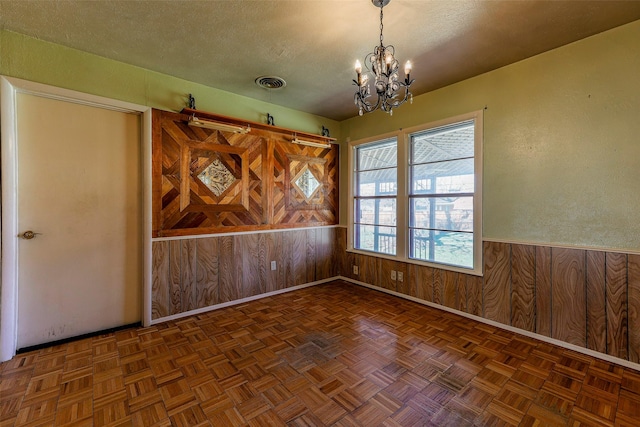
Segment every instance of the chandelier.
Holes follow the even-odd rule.
[[[414,80],[410,79],[411,62],[407,61],[404,68],[405,76],[404,82],[398,80],[399,61],[394,57],[395,50],[392,45],[384,46],[383,41],[383,7],[388,4],[391,0],[371,0],[374,5],[380,8],[380,45],[375,47],[372,53],[367,54],[364,61],[367,71],[362,72],[362,65],[358,59],[355,64],[355,70],[357,74],[357,79],[352,82],[358,87],[354,97],[354,101],[359,110],[359,115],[362,116],[364,112],[370,113],[379,108],[392,115],[393,109],[398,107],[408,100],[413,101],[413,97],[409,89]],[[373,84],[377,98],[374,102],[368,99],[371,95],[369,80],[370,74],[373,79]],[[404,87],[404,94],[401,98],[397,91]]]

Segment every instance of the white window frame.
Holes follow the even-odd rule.
[[[357,179],[354,176],[359,172],[367,172],[367,170],[360,170],[357,165],[358,161],[356,152],[359,147],[366,145],[376,145],[379,143],[383,144],[387,142],[391,139],[395,139],[395,145],[398,146],[398,139],[395,134],[388,138],[383,138],[372,141],[368,144],[361,144],[357,147],[354,147],[354,164],[352,176],[354,184],[351,188],[353,189],[351,200],[351,209],[353,209],[356,204],[356,200],[359,199],[362,201],[376,199],[381,201],[384,200],[394,200],[396,205],[396,225],[392,227],[396,230],[396,252],[397,250],[397,216],[398,206],[399,182],[397,182],[398,173],[397,172],[397,164],[394,168],[396,171],[396,190],[394,194],[367,196],[359,195],[357,188],[359,184]],[[353,244],[355,247],[356,233],[356,224],[367,225],[362,223],[357,222],[355,216],[351,216],[353,233],[352,232]],[[382,251],[360,249],[360,250],[377,254],[394,256],[394,254]],[[367,224],[376,227],[391,227],[377,223],[375,224]],[[396,162],[398,159],[397,152],[396,154]]]
[[[482,223],[483,131],[483,109],[473,112],[420,125],[363,139],[348,142],[349,189],[347,250],[351,252],[409,263],[475,275],[482,276]],[[473,268],[466,268],[437,262],[425,261],[409,258],[409,187],[410,181],[409,170],[409,147],[411,134],[470,120],[474,120],[474,178],[473,227]],[[396,255],[393,255],[357,249],[354,248],[354,200],[355,190],[356,148],[364,144],[373,143],[394,137],[397,141],[397,172],[398,176],[397,187]]]

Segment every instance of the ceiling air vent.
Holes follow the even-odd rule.
[[[274,76],[263,76],[256,78],[255,83],[260,87],[271,90],[281,89],[286,86],[286,81],[280,77]]]

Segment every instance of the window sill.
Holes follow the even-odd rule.
[[[468,269],[445,264],[435,263],[407,258],[394,255],[390,255],[351,248],[347,248],[345,252],[361,255],[390,260],[407,264],[411,264],[438,269],[451,271],[471,275],[482,277],[483,275],[482,269]]]

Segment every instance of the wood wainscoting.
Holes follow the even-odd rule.
[[[316,228],[179,239],[154,241],[152,245],[152,319],[155,320],[191,311],[339,276],[340,270],[339,254],[344,253],[344,248],[338,248],[338,233],[335,227]],[[272,260],[276,262],[276,270],[271,270]]]
[[[482,277],[354,253],[346,251],[347,228],[342,227],[321,227],[315,228],[153,241],[153,258],[152,319],[156,320],[192,311],[340,276],[422,300],[635,363],[640,363],[640,255],[623,253],[485,241],[483,247],[484,273]],[[404,281],[391,280],[391,270],[403,273]],[[359,266],[359,275],[353,275],[353,265]],[[276,261],[276,271],[270,269],[271,261]]]
[[[481,277],[349,252],[344,255],[343,277],[393,291],[530,332],[538,334],[634,363],[640,363],[640,254],[635,254],[485,241],[483,247],[484,276]],[[391,270],[404,273],[404,282],[391,280]],[[346,245],[346,229],[339,229],[341,245]],[[353,275],[353,265],[359,266],[359,275]]]

